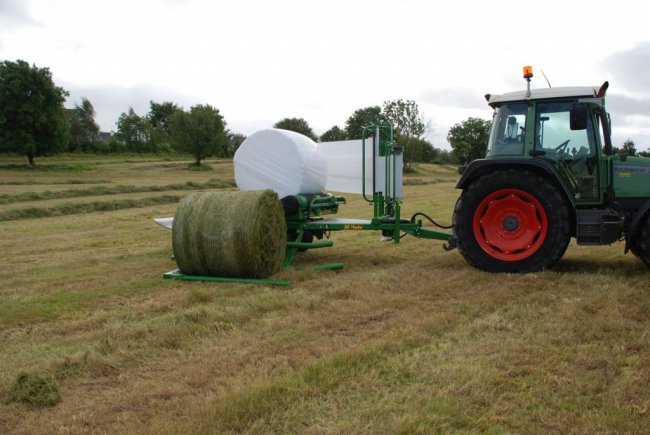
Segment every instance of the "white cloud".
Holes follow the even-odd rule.
[[[482,95],[474,89],[453,87],[445,87],[436,89],[425,89],[421,94],[421,102],[442,107],[453,107],[467,109],[481,109],[485,108],[486,102],[484,95]]]
[[[554,86],[598,84],[610,78],[612,107],[616,107],[615,96],[622,95],[645,100],[650,78],[641,68],[649,57],[650,38],[644,14],[629,14],[640,2],[620,0],[607,11],[607,37],[594,42],[594,23],[602,22],[602,10],[592,1],[545,0],[544,4],[525,4],[515,0],[434,2],[423,0],[225,0],[217,2],[206,0],[100,0],[84,2],[41,0],[0,0],[0,15],[11,17],[12,31],[1,31],[0,59],[22,59],[50,69],[58,84],[71,91],[73,103],[86,95],[94,105],[103,129],[113,128],[118,115],[132,106],[140,113],[147,113],[149,102],[172,100],[187,107],[204,102],[220,109],[231,128],[248,135],[287,116],[304,117],[318,133],[343,123],[354,110],[397,98],[414,99],[436,126],[434,137],[437,146],[444,146],[447,128],[472,116],[491,117],[482,95],[522,89],[521,67],[527,63],[544,70]],[[536,68],[535,87],[547,86]]]
[[[650,99],[650,95],[641,95],[638,97],[632,97],[620,94],[612,94],[606,98],[608,110],[613,114],[621,116],[635,116],[639,118],[646,118],[646,124],[650,124]]]
[[[650,75],[647,70],[650,65],[650,41],[644,41],[634,45],[631,49],[616,52],[606,57],[602,63],[604,68],[611,74],[613,80],[624,90],[638,95],[642,93],[650,94]]]
[[[646,72],[649,65],[650,53],[650,41],[644,41],[633,44],[630,48],[616,51],[605,57],[600,66],[605,70],[610,80],[610,86],[607,97],[607,106],[612,118],[612,139],[615,146],[620,146],[626,139],[632,139],[640,150],[650,148],[650,76]]]
[[[27,6],[24,1],[16,0],[0,0],[0,33],[25,25],[32,25],[37,24],[30,16],[27,10]]]

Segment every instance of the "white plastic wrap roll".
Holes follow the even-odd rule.
[[[279,129],[265,129],[250,135],[240,146],[235,154],[234,159],[235,180],[239,189],[243,191],[266,189],[270,189],[276,192],[281,198],[288,195],[321,193],[325,187],[327,180],[327,161],[312,140],[305,136],[291,131]]]
[[[365,142],[365,157],[362,140],[355,140],[319,143],[318,148],[327,160],[328,168],[326,187],[328,191],[359,194],[363,193],[363,168],[365,164],[365,192],[370,198],[374,192],[380,192],[386,195],[386,158],[380,156],[376,152],[373,159],[373,140],[371,136]],[[398,154],[395,159],[394,185],[389,186],[397,198],[403,199],[403,189],[402,185],[403,179],[403,154]]]
[[[373,155],[372,138],[366,141],[365,154],[365,159],[362,152],[362,140],[355,140],[328,142],[323,142],[318,144],[318,148],[326,158],[328,165],[328,170],[326,188],[329,191],[360,194],[362,193],[363,169],[363,162],[365,162],[365,180],[366,192],[371,196],[373,192]]]

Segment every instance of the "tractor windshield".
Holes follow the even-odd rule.
[[[511,103],[500,106],[495,111],[487,154],[488,157],[497,156],[523,156],[527,107],[526,103]]]

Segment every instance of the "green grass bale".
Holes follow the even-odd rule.
[[[58,388],[50,379],[36,375],[24,373],[20,373],[8,392],[8,402],[14,402],[23,403],[38,407],[48,407],[53,406],[60,401],[61,397]]]
[[[195,275],[252,278],[265,278],[275,273],[280,269],[284,256],[287,229],[282,206],[276,193],[270,190],[238,192],[221,191],[217,192],[199,192],[188,195],[181,201],[174,217],[172,233],[172,244],[174,257],[180,271],[186,274]]]

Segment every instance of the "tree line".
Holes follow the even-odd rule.
[[[24,153],[30,166],[35,166],[34,157],[65,152],[112,153],[130,152],[143,153],[179,152],[193,155],[198,166],[205,157],[231,157],[246,137],[242,134],[229,130],[226,121],[218,109],[206,104],[195,105],[187,111],[172,102],[150,102],[149,113],[140,116],[132,108],[118,116],[116,135],[102,133],[95,119],[96,114],[93,105],[86,97],[69,110],[62,106],[70,93],[54,84],[49,68],[41,68],[21,60],[0,62],[0,152]],[[411,169],[413,162],[454,163],[461,154],[466,154],[469,139],[483,143],[471,144],[475,148],[486,147],[490,121],[476,120],[466,125],[468,129],[480,129],[464,135],[455,133],[448,136],[454,151],[435,148],[425,137],[431,130],[431,121],[427,119],[413,100],[398,99],[384,102],[382,106],[371,106],[355,110],[347,119],[343,127],[333,126],[318,137],[304,118],[283,118],[272,126],[299,132],[317,141],[330,141],[356,139],[361,137],[363,127],[374,124],[391,124],[394,129],[394,139],[404,150],[405,169]],[[465,131],[465,123],[457,127]]]
[[[158,103],[151,101],[149,114],[140,117],[131,109],[118,118],[116,135],[102,134],[95,120],[95,111],[91,102],[85,97],[71,109],[65,109],[63,105],[69,93],[53,83],[52,76],[48,68],[40,68],[22,60],[0,62],[0,152],[10,152],[24,154],[32,168],[35,164],[34,157],[66,152],[116,153],[121,152],[152,153],[173,151],[192,154],[197,165],[207,156],[229,157],[236,145],[243,140],[242,135],[230,132],[219,110],[209,105],[196,105],[186,111],[171,102]]]
[[[95,120],[95,111],[91,102],[85,97],[71,109],[65,109],[63,105],[69,93],[54,84],[49,68],[39,68],[22,60],[0,62],[0,152],[13,152],[25,155],[30,166],[35,166],[34,157],[65,152],[116,153],[126,152],[145,153],[177,152],[194,156],[196,166],[207,157],[231,157],[246,138],[243,134],[229,130],[226,121],[218,109],[206,104],[195,105],[187,111],[172,102],[150,102],[150,111],[141,117],[132,108],[118,116],[116,135],[103,134]],[[332,141],[360,139],[363,127],[375,124],[389,124],[393,126],[395,143],[403,147],[405,170],[410,170],[414,162],[447,164],[458,162],[461,156],[466,156],[470,161],[485,156],[492,121],[472,117],[451,127],[446,135],[452,151],[435,148],[426,138],[431,131],[431,122],[421,111],[414,100],[397,99],[355,110],[347,119],[343,127],[335,125],[318,137],[304,118],[283,118],[272,127],[296,131],[316,141]],[[633,140],[627,139],[621,148],[615,148],[615,152],[650,157],[650,151],[638,152]]]
[[[106,152],[119,152],[126,151],[146,153],[168,152],[175,151],[194,154],[197,165],[206,156],[232,157],[241,143],[246,139],[246,135],[229,131],[226,127],[226,123],[217,110],[209,106],[193,106],[188,113],[172,102],[157,103],[150,100],[150,110],[146,115],[140,116],[131,108],[117,119],[117,134],[106,142],[97,144],[93,151]],[[406,170],[411,169],[412,162],[451,163],[455,161],[455,155],[450,151],[438,149],[423,138],[430,129],[430,123],[420,113],[419,108],[414,101],[398,99],[384,103],[383,107],[372,106],[356,110],[347,120],[344,127],[333,126],[319,137],[304,118],[292,117],[284,118],[273,124],[273,128],[279,128],[298,132],[318,142],[359,139],[365,126],[379,124],[391,124],[394,129],[395,142],[404,147]],[[73,119],[86,119],[81,124],[91,126],[93,117],[92,106],[85,98],[80,105],[71,110],[76,114]],[[82,137],[89,141],[95,128]],[[209,144],[209,138],[221,138],[213,144]],[[79,148],[84,150],[93,148],[83,146]]]
[[[139,115],[132,108],[118,116],[116,135],[102,133],[95,119],[96,114],[93,105],[86,97],[69,110],[62,106],[70,93],[54,84],[50,70],[32,65],[22,60],[0,62],[0,152],[24,153],[30,166],[35,166],[34,157],[66,152],[107,153],[134,152],[139,153],[179,152],[193,155],[197,165],[208,156],[231,157],[246,137],[242,134],[229,130],[226,121],[217,108],[202,103],[185,110],[172,102],[150,102],[150,111],[144,115]],[[415,162],[452,163],[458,157],[456,152],[438,149],[425,139],[431,124],[420,111],[415,101],[398,99],[384,102],[383,107],[372,106],[356,110],[347,120],[344,127],[334,126],[318,137],[304,118],[285,118],[275,123],[273,127],[297,131],[317,141],[359,139],[363,126],[388,123],[393,125],[396,143],[404,147],[405,161],[409,168]]]

